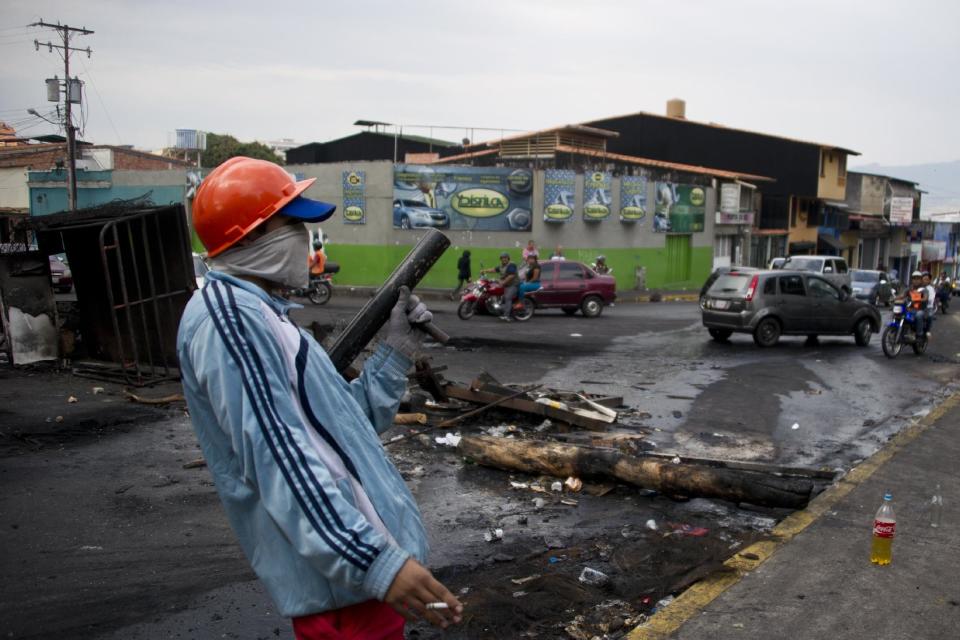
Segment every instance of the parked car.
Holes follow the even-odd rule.
[[[780,268],[787,270],[806,271],[819,274],[825,279],[831,282],[840,288],[845,288],[851,293],[851,278],[847,264],[844,259],[834,256],[805,256],[788,256]]]
[[[699,299],[701,307],[706,293],[716,280],[722,275],[728,273],[733,270],[743,273],[759,271],[758,269],[751,267],[734,266],[732,267],[719,267],[712,272],[705,282],[700,291]]]
[[[51,276],[51,281],[53,289],[59,293],[70,293],[73,287],[73,281],[72,274],[66,261],[61,256],[53,255],[49,257],[49,265]]]
[[[887,273],[882,271],[854,269],[851,273],[851,279],[852,293],[856,298],[867,301],[874,305],[880,304],[889,305],[894,298],[896,293],[892,280]]]
[[[535,303],[537,309],[546,308],[560,308],[568,315],[573,315],[579,310],[587,317],[595,317],[601,315],[604,307],[613,304],[616,298],[615,281],[614,276],[598,274],[585,264],[570,260],[550,261],[541,263],[541,289],[528,295]]]
[[[393,204],[393,223],[395,228],[405,229],[431,227],[440,228],[448,228],[450,223],[447,213],[442,210],[429,206],[425,203],[420,201],[404,199],[394,199]]]
[[[777,343],[781,335],[805,335],[812,338],[821,335],[853,335],[858,346],[867,346],[873,333],[879,331],[881,323],[880,313],[874,306],[859,300],[819,275],[803,271],[774,270],[758,272],[745,272],[733,271],[719,277],[709,289],[702,305],[702,322],[716,341],[726,341],[734,332],[751,333],[757,346],[770,347]]]

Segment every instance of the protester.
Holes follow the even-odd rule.
[[[196,434],[229,520],[248,559],[282,615],[292,617],[297,640],[328,638],[402,638],[404,621],[420,616],[441,627],[460,621],[462,605],[424,566],[428,543],[420,515],[409,490],[382,447],[378,435],[391,426],[423,333],[414,326],[432,318],[425,305],[404,288],[391,314],[386,337],[351,384],[344,381],[316,340],[287,317],[292,304],[271,294],[275,289],[306,286],[308,235],[304,223],[328,219],[336,207],[301,196],[315,179],[297,182],[277,164],[237,156],[220,165],[201,183],[192,208],[194,227],[212,262],[206,285],[189,301],[180,324],[178,348],[183,388]],[[426,609],[431,602],[445,602],[449,609]]]

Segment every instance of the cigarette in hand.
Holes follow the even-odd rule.
[[[445,602],[430,602],[432,603],[427,603],[425,608],[428,610],[433,610],[448,609],[449,605]]]

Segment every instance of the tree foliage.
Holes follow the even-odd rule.
[[[202,167],[206,169],[214,168],[230,158],[237,156],[243,156],[270,161],[281,165],[281,159],[267,146],[258,142],[241,142],[231,135],[225,134],[206,133],[206,139],[207,149],[201,153]],[[182,157],[183,152],[172,148],[164,149],[164,155],[171,157]],[[191,152],[190,159],[195,161],[195,152]]]
[[[241,142],[232,136],[223,134],[206,133],[207,148],[202,154],[202,164],[204,168],[213,168],[232,157],[243,156],[266,160],[280,164],[280,158],[267,146],[258,142]]]

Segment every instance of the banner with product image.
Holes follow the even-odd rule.
[[[572,170],[546,169],[544,185],[544,221],[552,223],[563,223],[570,222],[573,218],[575,203],[576,172]]]
[[[620,180],[620,218],[621,222],[635,223],[644,220],[647,213],[647,176],[622,176]]]
[[[345,224],[365,224],[365,171],[342,171],[342,196],[343,204],[342,215]]]
[[[612,175],[607,172],[587,172],[584,176],[584,194],[583,217],[585,221],[601,221],[610,217],[612,205]]]
[[[393,209],[393,228],[406,230],[429,227],[444,229],[495,231],[529,231],[532,224],[532,205],[533,175],[531,170],[526,168],[448,166],[439,165],[432,166],[399,164],[394,166]]]
[[[662,182],[657,182],[654,222],[653,227],[655,232],[692,233],[703,232],[705,225],[706,195],[706,188],[697,185],[681,184]]]

